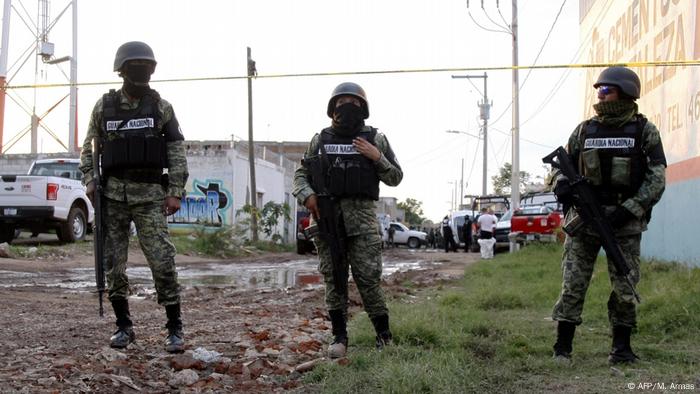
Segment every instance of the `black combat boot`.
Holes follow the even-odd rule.
[[[572,344],[576,326],[574,323],[565,321],[558,321],[557,332],[557,340],[553,347],[554,353],[553,357],[558,361],[570,361],[572,350]]]
[[[172,305],[168,305],[165,307],[168,320],[166,327],[168,330],[168,335],[165,342],[165,348],[168,353],[183,353],[185,344],[184,339],[184,335],[182,327],[180,303]]]
[[[634,354],[631,347],[630,340],[632,328],[627,326],[613,326],[612,330],[613,336],[612,345],[612,349],[609,355],[608,360],[610,364],[630,363],[634,363],[640,358]]]
[[[340,358],[345,357],[347,349],[348,343],[345,312],[342,310],[330,310],[329,313],[332,325],[332,333],[334,336],[334,341],[328,346],[328,354],[329,358]]]
[[[389,328],[389,319],[388,315],[384,314],[385,315],[374,316],[371,320],[374,326],[376,334],[376,346],[377,350],[382,350],[385,346],[390,345],[392,340],[392,336],[391,332]]]
[[[118,329],[110,338],[110,347],[122,349],[126,347],[135,340],[135,335],[133,329],[133,324],[130,318],[128,299],[113,299],[111,302],[115,315]]]

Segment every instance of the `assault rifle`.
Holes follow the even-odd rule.
[[[545,163],[549,164],[554,168],[559,169],[563,175],[568,177],[574,199],[573,204],[576,211],[585,224],[589,224],[600,237],[602,246],[615,268],[618,276],[624,278],[632,291],[638,303],[642,302],[630,279],[630,267],[615,237],[613,229],[606,217],[598,200],[587,180],[578,173],[565,149],[561,146],[541,160]]]
[[[317,196],[317,202],[320,218],[317,219],[319,234],[321,238],[325,241],[329,248],[333,270],[333,280],[336,287],[341,294],[345,294],[347,290],[347,267],[344,263],[346,253],[345,246],[345,235],[344,226],[337,219],[337,210],[335,198],[328,196]]]
[[[103,317],[104,313],[103,302],[103,294],[105,291],[104,251],[105,232],[103,218],[102,194],[103,192],[101,168],[101,142],[99,136],[95,136],[93,140],[92,155],[95,190],[93,196],[92,202],[95,214],[93,234],[94,238],[93,247],[94,245],[95,273],[96,286],[99,299],[99,316]]]

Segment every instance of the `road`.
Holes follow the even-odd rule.
[[[323,351],[330,337],[330,326],[324,306],[321,282],[316,271],[316,255],[301,256],[290,253],[266,254],[225,261],[180,255],[176,259],[183,286],[183,315],[187,345],[186,354],[174,356],[163,351],[165,310],[156,304],[150,274],[139,250],[130,250],[131,312],[137,339],[127,350],[118,351],[108,348],[108,338],[116,328],[107,300],[105,317],[99,318],[92,269],[93,263],[89,244],[84,244],[42,246],[27,257],[0,260],[0,297],[3,301],[0,323],[3,339],[0,349],[0,386],[4,390],[74,392],[94,391],[105,392],[169,392],[173,389],[189,392],[215,391],[264,392],[295,389],[305,391],[300,378],[310,365],[323,361]],[[411,296],[422,287],[437,285],[461,276],[466,265],[476,260],[478,254],[452,253],[400,248],[384,251],[385,273],[383,286],[391,297]],[[360,311],[361,302],[355,287],[351,286],[351,314]],[[415,284],[409,289],[402,286],[408,280]]]

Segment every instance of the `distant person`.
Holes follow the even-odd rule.
[[[86,193],[93,200],[95,189],[92,140],[98,135],[101,140],[101,168],[103,172],[103,221],[105,228],[104,262],[109,298],[115,314],[117,330],[109,341],[112,348],[126,348],[135,338],[128,302],[129,282],[126,272],[130,230],[130,221],[134,223],[141,248],[147,260],[152,273],[159,304],[165,307],[168,333],[165,342],[166,351],[174,353],[184,352],[184,336],[182,326],[180,288],[175,263],[176,250],[169,236],[166,217],[179,211],[188,175],[188,170],[183,136],[171,105],[148,85],[156,66],[156,61],[152,50],[146,43],[133,41],[118,47],[113,68],[124,79],[121,90],[112,90],[101,98],[94,107],[81,153],[80,169],[83,173],[83,182],[87,187]],[[163,168],[168,168],[167,184],[163,182]]]
[[[493,214],[493,209],[482,208],[481,213],[478,219],[479,233],[479,243],[482,254],[482,258],[492,258],[495,250],[495,245],[494,232],[497,220],[496,216]]]
[[[465,246],[465,252],[470,252],[471,245],[472,239],[472,223],[471,219],[469,215],[465,215],[464,220],[464,224],[461,229],[464,240]]]
[[[375,343],[378,350],[391,342],[392,336],[389,324],[389,314],[380,284],[382,268],[381,246],[382,240],[377,233],[377,218],[375,214],[375,202],[379,197],[379,187],[380,181],[390,186],[396,186],[402,181],[403,173],[385,135],[370,126],[365,125],[365,119],[369,117],[368,103],[365,92],[358,84],[348,82],[337,85],[328,103],[326,115],[332,120],[331,126],[314,135],[295,174],[293,194],[312,214],[319,227],[319,235],[314,239],[320,260],[320,270],[324,277],[325,287],[325,301],[329,312],[334,338],[328,349],[328,357],[333,358],[345,357],[348,343],[347,323],[348,298],[347,285],[349,268],[361,296],[363,305],[376,331]]]
[[[631,269],[632,286],[617,275],[613,264],[608,258],[608,269],[612,290],[607,302],[609,323],[612,329],[612,344],[608,359],[610,364],[633,363],[638,359],[631,347],[631,335],[637,324],[637,312],[633,291],[640,279],[640,251],[641,233],[646,230],[653,206],[660,200],[665,188],[666,160],[659,131],[655,125],[640,113],[636,101],[640,96],[641,82],[636,72],[624,67],[609,67],[602,71],[593,87],[597,90],[598,103],[592,106],[596,115],[578,125],[569,138],[566,150],[577,170],[590,184],[609,221],[622,252]],[[566,236],[562,266],[563,280],[561,292],[553,311],[552,319],[558,322],[554,356],[559,361],[569,362],[571,358],[572,344],[576,326],[582,323],[581,316],[587,291],[601,246],[601,240],[591,226],[587,225],[572,236]],[[552,175],[556,183],[554,190],[558,200],[565,208],[566,222],[570,221],[576,212],[570,208],[575,202],[568,179],[555,170]]]
[[[391,225],[388,229],[388,243],[390,248],[394,248],[395,247],[394,242],[394,237],[396,229],[392,226]]]
[[[434,228],[430,228],[428,233],[427,238],[428,247],[429,247],[433,249],[435,248],[435,232]]]
[[[491,209],[483,208],[482,207],[481,214],[478,219],[477,223],[480,230],[479,237],[481,239],[491,239],[494,235],[494,231],[497,220]]]
[[[449,217],[445,216],[442,222],[442,229],[444,241],[444,246],[446,254],[451,250],[456,253],[457,247],[456,243],[454,239],[454,235],[451,227]]]

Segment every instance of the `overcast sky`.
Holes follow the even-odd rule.
[[[158,63],[153,79],[243,76],[246,72],[246,46],[250,47],[260,75],[327,72],[510,66],[512,53],[511,35],[498,26],[511,22],[511,1],[482,1],[447,0],[265,1],[95,0],[78,2],[78,82],[119,81],[112,69],[115,50],[125,41],[143,40],[153,47]],[[427,218],[436,221],[450,210],[456,185],[462,176],[461,163],[464,158],[465,195],[481,193],[482,147],[476,138],[465,134],[447,134],[445,130],[458,130],[479,135],[478,103],[483,93],[483,80],[451,79],[451,75],[482,75],[483,71],[271,78],[261,78],[253,81],[255,140],[306,141],[330,123],[324,112],[331,92],[338,83],[351,80],[362,85],[368,94],[371,124],[387,135],[405,174],[402,184],[394,188],[382,186],[381,196],[421,200]],[[564,142],[582,116],[581,71],[535,70],[524,83],[528,70],[520,71],[521,92],[520,109],[521,130],[520,169],[540,177],[546,173],[539,159]],[[196,140],[247,138],[247,93],[245,80],[224,79],[212,81],[153,83],[153,87],[173,105],[186,138]],[[531,65],[541,50],[537,64],[560,64],[584,62],[577,54],[580,46],[577,0],[519,0],[519,65]],[[488,71],[488,94],[493,103],[489,127],[488,178],[491,192],[491,178],[511,156],[511,71]],[[92,106],[110,86],[84,86],[79,89],[79,145],[83,141]],[[13,11],[9,50],[10,67],[33,41],[22,20]],[[59,20],[49,38],[55,44],[56,57],[70,55],[70,11]],[[5,143],[29,123],[29,118],[12,99],[6,103]],[[67,143],[67,100],[46,118],[46,124]],[[37,114],[42,115],[56,100],[69,92],[67,88],[36,89]],[[67,81],[55,66],[40,66],[39,84]],[[34,82],[33,56],[12,81],[12,85]],[[45,152],[62,150],[47,133],[40,132],[40,149]],[[11,92],[31,108],[34,98],[33,89]],[[69,2],[53,0],[51,15],[53,19]],[[28,136],[8,153],[29,152]],[[28,13],[36,20],[36,1],[23,1]],[[545,46],[544,41],[561,8],[561,13]],[[563,85],[556,83],[566,74]],[[22,13],[19,1],[14,5]]]

